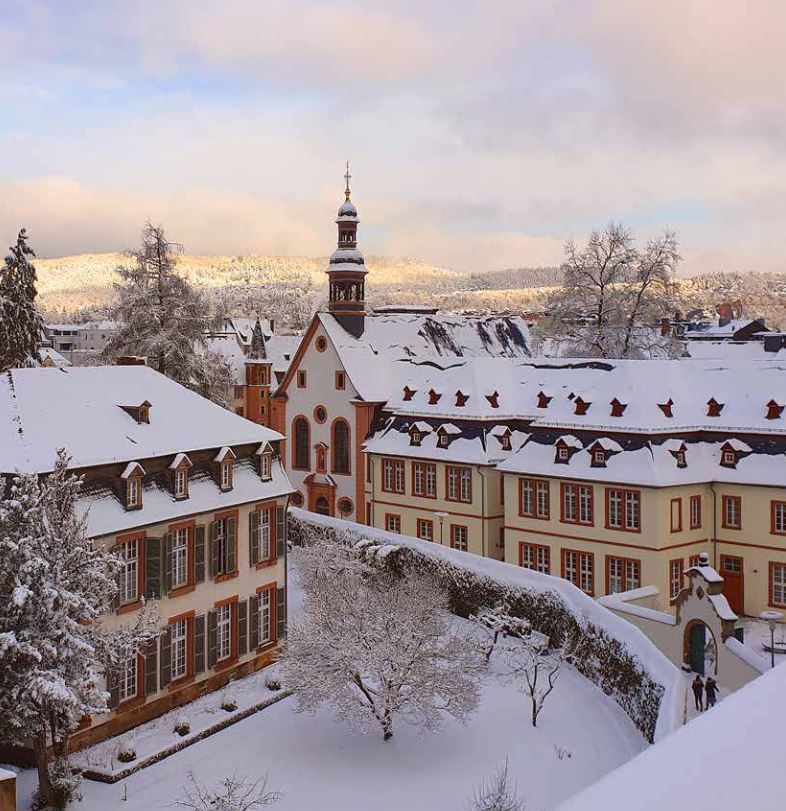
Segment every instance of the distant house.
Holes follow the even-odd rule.
[[[717,323],[702,323],[696,324],[685,330],[683,337],[688,341],[741,341],[762,340],[765,333],[769,332],[763,319],[728,319],[720,318]]]
[[[13,370],[0,375],[0,475],[45,474],[53,469],[58,448],[64,447],[71,456],[72,469],[84,477],[80,507],[87,516],[88,533],[99,545],[115,551],[123,560],[116,603],[106,621],[110,627],[128,620],[145,600],[156,600],[164,633],[141,654],[127,661],[118,676],[107,680],[112,713],[91,719],[73,737],[77,748],[130,728],[271,662],[286,628],[286,506],[291,489],[280,457],[281,434],[236,416],[143,365]]]
[[[119,326],[117,322],[108,320],[81,323],[51,324],[45,325],[44,332],[48,343],[72,364],[77,365],[86,363],[92,355],[102,352],[111,338],[117,333]]]

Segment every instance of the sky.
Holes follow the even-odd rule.
[[[565,239],[583,240],[593,228],[621,220],[643,241],[668,226],[679,233],[684,271],[786,270],[783,254],[786,213],[786,57],[783,50],[786,4],[783,0],[423,0],[417,2],[297,0],[0,0],[0,237],[7,245],[24,225],[38,254],[46,257],[133,248],[146,219],[162,224],[189,254],[325,255],[333,248],[346,159],[352,160],[353,195],[362,219],[360,239],[364,253],[416,258],[466,272],[559,263]]]

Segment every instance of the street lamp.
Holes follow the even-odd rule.
[[[767,622],[771,633],[771,667],[774,668],[775,664],[775,651],[774,636],[775,628],[783,617],[782,612],[770,610],[766,610],[760,613],[760,617]]]
[[[432,514],[439,520],[440,532],[440,545],[443,545],[443,529],[444,521],[448,514],[447,512],[437,511]]]

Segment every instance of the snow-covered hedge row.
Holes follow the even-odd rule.
[[[534,628],[555,638],[565,633],[586,635],[584,653],[576,668],[618,703],[651,743],[680,725],[684,701],[684,687],[681,674],[639,629],[613,614],[566,580],[404,536],[291,508],[289,538],[295,543],[314,533],[351,545],[362,542],[367,546],[369,560],[394,572],[410,564],[434,573],[448,592],[454,613],[465,617],[481,608],[504,601],[515,615],[528,618]]]

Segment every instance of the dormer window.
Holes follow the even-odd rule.
[[[236,456],[230,447],[223,447],[216,456],[213,461],[218,466],[217,475],[219,486],[222,491],[227,491],[233,489],[234,463]]]
[[[616,397],[610,402],[611,408],[611,417],[622,417],[627,407],[627,404],[620,402]]]
[[[767,403],[767,408],[766,419],[770,420],[775,419],[779,419],[784,411],[784,406],[780,405],[773,399]]]
[[[221,463],[220,482],[220,486],[222,490],[228,490],[232,489],[233,483],[233,467],[231,459]]]
[[[175,471],[174,484],[174,492],[175,498],[182,499],[188,496],[188,468],[182,468]]]
[[[487,400],[492,408],[499,408],[499,395],[497,391],[495,391],[489,395],[485,395]]]
[[[272,453],[266,452],[260,455],[260,479],[264,481],[269,481],[272,477]]]
[[[501,436],[499,438],[502,449],[506,451],[510,451],[512,446],[511,443],[511,435],[508,431]]]
[[[718,417],[720,416],[725,404],[718,403],[713,397],[707,403],[707,416],[712,417]]]
[[[548,396],[542,391],[540,391],[537,396],[538,401],[536,406],[541,409],[547,408],[549,404],[553,397]]]
[[[575,400],[575,409],[574,414],[581,416],[586,415],[588,410],[591,405],[591,402],[587,402],[583,400],[579,395]]]
[[[672,406],[673,408],[673,401],[670,397],[666,403],[658,404],[659,409],[663,412],[664,416],[671,418],[673,417]]]
[[[407,402],[412,400],[417,390],[411,389],[405,385],[403,392],[403,401]]]
[[[428,405],[436,405],[439,401],[442,395],[433,389],[429,390],[429,398]]]
[[[603,448],[599,447],[595,447],[592,452],[592,467],[605,467],[607,459],[606,452]]]
[[[455,393],[456,401],[456,407],[464,407],[469,398],[469,395],[465,395],[459,390]]]
[[[737,461],[737,453],[733,449],[727,448],[722,450],[721,465],[725,467],[736,467]]]
[[[144,469],[136,462],[130,462],[121,474],[120,478],[122,485],[122,499],[126,510],[136,510],[142,508],[142,478],[145,473]]]
[[[443,432],[438,433],[438,443],[439,447],[448,447],[450,439],[447,433]]]
[[[122,405],[119,407],[130,416],[139,424],[149,424],[150,420],[150,409],[153,405],[148,401],[146,400],[137,405]]]
[[[676,460],[676,464],[678,468],[687,468],[686,453],[685,449],[681,449],[676,451],[674,455]]]
[[[569,449],[563,445],[559,445],[557,448],[557,452],[556,461],[562,463],[567,463],[569,460]]]
[[[420,446],[421,442],[422,436],[420,432],[417,428],[413,428],[413,429],[410,433],[410,446]]]

